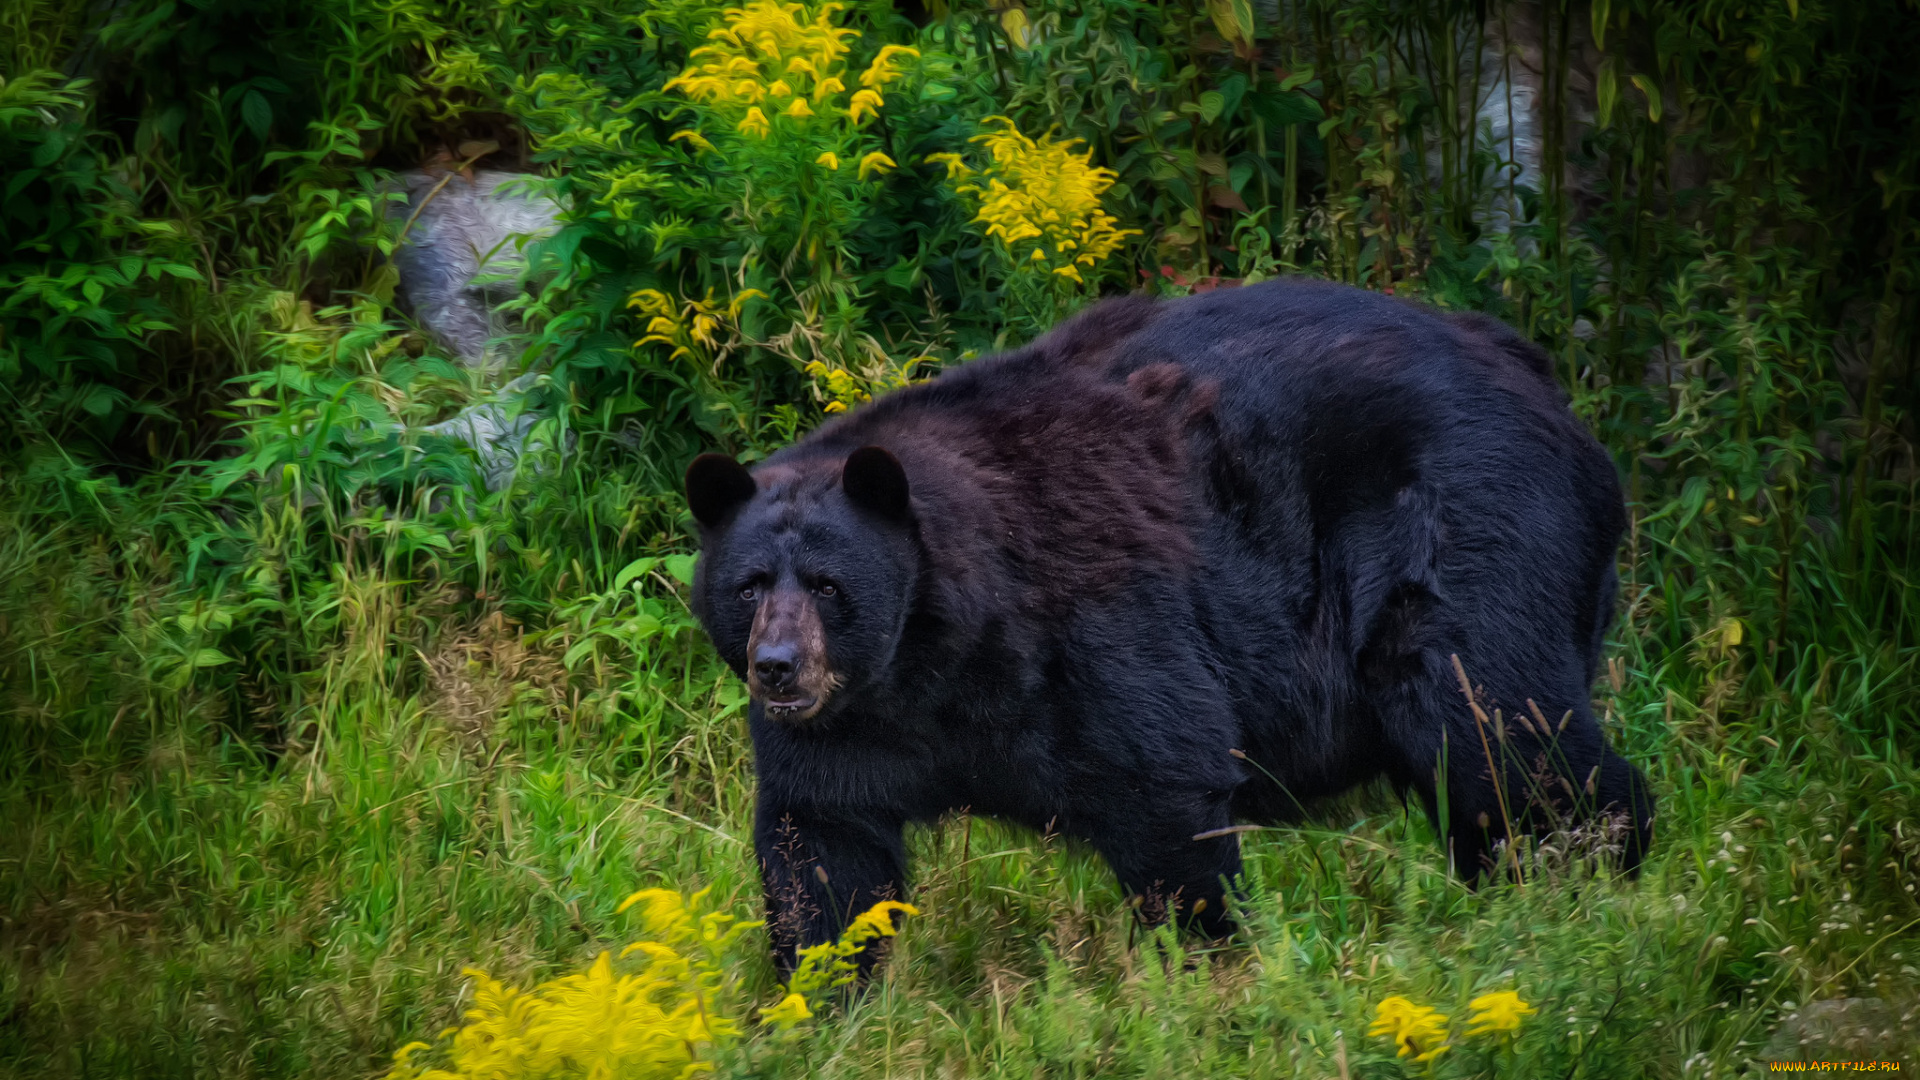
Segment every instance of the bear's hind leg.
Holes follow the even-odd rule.
[[[1087,823],[1084,831],[1112,868],[1144,921],[1153,924],[1173,918],[1184,928],[1196,929],[1210,938],[1222,938],[1233,932],[1234,924],[1227,911],[1226,885],[1239,877],[1241,864],[1237,833],[1226,831],[1231,824],[1228,798],[1222,793],[1168,793],[1157,794],[1129,808],[1127,813]]]
[[[1644,774],[1633,764],[1610,747],[1605,747],[1597,781],[1597,805],[1606,813],[1626,816],[1621,858],[1621,868],[1630,874],[1636,874],[1652,842],[1654,814],[1651,792]]]
[[[1485,698],[1475,679],[1477,710],[1470,703],[1451,658],[1423,655],[1421,674],[1375,689],[1371,699],[1396,765],[1393,778],[1404,788],[1417,792],[1436,827],[1444,832],[1452,869],[1470,881],[1498,868],[1498,848],[1513,832],[1542,836],[1560,829],[1583,830],[1599,824],[1608,831],[1596,837],[1624,870],[1634,870],[1644,853],[1652,813],[1643,779],[1634,767],[1610,748],[1581,691],[1564,688],[1535,690],[1536,709],[1525,692],[1497,701]],[[1522,677],[1507,674],[1498,681],[1510,685],[1526,685]]]

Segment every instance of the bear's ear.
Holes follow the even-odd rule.
[[[704,527],[715,528],[736,508],[753,497],[757,490],[755,481],[746,469],[731,457],[714,452],[698,456],[687,469],[684,482],[687,503],[696,520]]]
[[[902,465],[892,453],[879,446],[865,446],[850,454],[843,467],[842,486],[848,498],[856,505],[896,520],[905,520],[909,510],[909,493],[908,482]]]

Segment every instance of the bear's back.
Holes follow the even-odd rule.
[[[908,466],[929,541],[980,590],[1023,604],[1057,605],[1100,594],[1128,576],[1214,560],[1225,520],[1235,543],[1293,561],[1335,540],[1348,525],[1375,536],[1378,518],[1414,494],[1429,509],[1432,531],[1474,557],[1450,568],[1462,591],[1483,590],[1490,604],[1525,601],[1484,583],[1550,565],[1552,595],[1583,595],[1583,636],[1605,620],[1598,605],[1624,519],[1612,460],[1572,414],[1540,351],[1491,317],[1444,313],[1348,286],[1305,280],[1282,280],[1165,302],[1130,296],[1096,304],[1022,349],[957,366],[836,419],[769,461],[830,469],[860,445],[886,445]]]
[[[1572,638],[1589,670],[1611,614],[1615,555],[1625,524],[1622,493],[1612,457],[1571,411],[1544,352],[1502,322],[1478,313],[1443,313],[1390,297],[1325,282],[1290,280],[1214,292],[1166,305],[1097,360],[1111,381],[1171,362],[1213,393],[1200,482],[1216,523],[1199,557],[1213,564],[1255,555],[1292,578],[1343,562],[1355,581],[1384,566],[1393,580],[1423,580],[1465,620],[1523,622],[1540,644],[1538,663],[1558,663],[1559,649],[1544,642]],[[1355,596],[1348,613],[1359,619],[1368,598]]]

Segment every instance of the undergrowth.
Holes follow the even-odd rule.
[[[399,1049],[460,1024],[480,989],[574,984],[631,940],[621,898],[662,888],[745,924],[759,915],[743,690],[716,662],[684,606],[691,561],[677,478],[694,453],[718,448],[752,460],[878,392],[1030,336],[1098,294],[1140,289],[1167,296],[1298,272],[1503,316],[1548,348],[1576,409],[1616,454],[1632,505],[1620,611],[1596,705],[1658,793],[1655,848],[1637,882],[1595,877],[1578,865],[1473,892],[1447,876],[1428,822],[1378,789],[1334,801],[1304,827],[1247,832],[1242,933],[1207,948],[1137,924],[1100,860],[1076,844],[961,815],[911,832],[916,908],[868,991],[793,1005],[748,931],[708,968],[739,1031],[696,1055],[729,1076],[1726,1076],[1794,1055],[1792,1016],[1813,1001],[1880,998],[1911,1069],[1920,998],[1916,738],[1920,675],[1914,402],[1920,14],[1911,2],[1472,4],[1447,0],[932,3],[911,22],[884,2],[729,10],[708,0],[499,3],[0,0],[0,822],[0,1070],[28,1076],[379,1076]],[[421,429],[493,394],[394,303],[391,173],[430,162],[531,170],[566,210],[559,234],[530,246],[512,365],[532,374],[537,450],[506,490],[488,490],[472,450]],[[1538,94],[1540,160],[1518,159],[1483,71]],[[1535,1010],[1506,1032],[1467,1034],[1509,992]],[[760,37],[710,33],[750,17],[804,72],[771,69]],[[750,86],[700,83],[699,64],[740,60]],[[1395,1041],[1408,1030],[1451,1046],[1425,1063]]]

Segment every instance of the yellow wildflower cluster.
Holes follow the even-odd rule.
[[[1509,1034],[1517,1032],[1525,1018],[1536,1014],[1537,1010],[1522,1000],[1516,992],[1508,991],[1483,995],[1472,1000],[1469,1007],[1473,1010],[1466,1034],[1470,1037],[1496,1033]]]
[[[788,985],[789,996],[781,1005],[786,1006],[795,997],[816,999],[827,992],[852,982],[857,976],[857,964],[854,958],[875,938],[896,936],[897,929],[894,917],[896,913],[910,916],[919,915],[918,909],[908,903],[882,900],[855,918],[835,943],[825,943],[800,950],[796,967]]]
[[[814,1015],[807,999],[818,1000],[829,991],[848,984],[857,977],[857,963],[853,958],[875,937],[893,937],[897,932],[893,914],[918,915],[918,910],[911,905],[895,901],[882,901],[860,914],[836,941],[800,950],[797,964],[782,1002],[761,1011],[761,1023],[783,1032]]]
[[[836,26],[834,20],[846,5],[828,2],[810,15],[803,4],[758,0],[724,11],[725,24],[708,33],[710,43],[692,51],[692,65],[665,86],[714,106],[734,121],[736,131],[763,139],[770,136],[778,124],[804,125],[817,118],[844,119],[856,126],[875,115],[885,102],[881,90],[904,73],[895,65],[903,58],[920,56],[912,47],[885,45],[856,80],[860,88],[847,97],[846,39],[860,36],[858,30]],[[838,156],[824,154],[818,163],[838,169]],[[706,145],[697,132],[676,135]],[[864,158],[861,169],[863,179],[872,167]]]
[[[858,373],[817,360],[807,363],[804,368],[805,373],[815,378],[821,395],[825,400],[823,412],[830,414],[844,411],[870,400],[874,394],[909,385],[912,381],[912,373],[916,366],[932,358],[919,355],[896,367],[885,361],[866,372]]]
[[[512,988],[471,967],[462,972],[474,980],[474,1006],[465,1013],[466,1025],[442,1031],[438,1053],[447,1067],[432,1067],[413,1060],[424,1051],[435,1052],[435,1045],[416,1041],[399,1049],[385,1080],[569,1080],[580,1077],[631,1080],[680,1080],[711,1069],[712,1049],[742,1036],[742,1027],[719,1010],[725,978],[719,963],[743,934],[762,925],[717,912],[697,914],[709,890],[684,898],[676,891],[650,888],[627,897],[618,910],[637,907],[650,938],[628,945],[616,956],[603,950],[587,971],[544,982],[529,992]],[[808,1002],[850,982],[858,974],[854,957],[873,938],[895,935],[894,913],[919,914],[911,905],[885,900],[858,916],[837,941],[803,950],[783,1000],[761,1012],[761,1023],[784,1033],[814,1015]],[[614,966],[638,955],[640,970],[620,975]]]
[[[1376,1008],[1376,1017],[1367,1034],[1390,1039],[1401,1057],[1412,1056],[1416,1062],[1429,1063],[1451,1048],[1448,1017],[1431,1008],[1417,1005],[1405,997],[1394,996],[1381,1001]],[[1472,1000],[1467,1037],[1495,1034],[1511,1035],[1517,1032],[1525,1018],[1537,1013],[1512,990],[1483,995]]]
[[[1376,1010],[1376,1019],[1367,1034],[1390,1038],[1400,1057],[1412,1055],[1417,1062],[1430,1062],[1450,1048],[1446,1016],[1431,1008],[1416,1005],[1404,997],[1392,996],[1379,1003]]]
[[[466,1025],[445,1032],[447,1068],[416,1066],[412,1058],[431,1044],[416,1041],[397,1052],[387,1080],[531,1080],[550,1077],[617,1076],[647,1080],[685,1077],[708,1067],[702,1059],[713,1046],[740,1035],[738,1024],[715,1011],[715,1001],[724,979],[717,960],[744,932],[762,924],[736,922],[732,916],[716,912],[695,917],[706,890],[684,902],[678,892],[656,889],[635,893],[620,908],[642,905],[642,919],[653,939],[636,942],[620,951],[619,961],[638,954],[643,966],[629,974],[615,973],[615,956],[602,951],[589,969],[521,992],[471,968],[463,972],[475,980],[474,1006],[466,1014]]]
[[[987,236],[999,239],[1017,271],[1033,264],[1076,282],[1084,282],[1080,269],[1095,267],[1138,230],[1117,229],[1118,219],[1102,210],[1100,198],[1118,178],[1112,170],[1091,165],[1091,151],[1074,152],[1081,140],[1039,141],[1023,135],[1009,117],[988,117],[1001,128],[975,137],[974,141],[984,143],[990,158],[984,169],[972,170],[958,154],[930,154],[928,161],[946,165],[948,178],[956,191],[976,197],[979,207],[974,222],[985,225]]]
[[[767,295],[756,289],[745,289],[723,304],[716,301],[711,288],[702,300],[678,301],[660,290],[647,289],[634,293],[626,306],[638,309],[648,320],[646,335],[635,343],[636,347],[652,344],[663,344],[671,347],[670,359],[712,357],[716,366],[725,351],[717,332],[730,323],[736,323],[742,308],[749,300]]]

